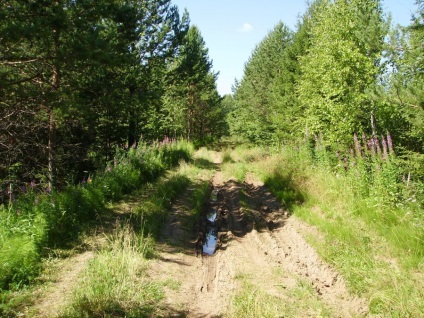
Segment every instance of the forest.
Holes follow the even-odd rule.
[[[334,240],[339,239],[324,223],[302,210],[312,200],[319,200],[318,189],[333,189],[331,197],[346,198],[340,205],[349,212],[339,218],[359,217],[375,233],[394,245],[392,257],[403,258],[403,265],[412,276],[422,272],[424,249],[424,0],[416,0],[415,11],[407,27],[393,25],[380,0],[313,0],[300,17],[294,30],[280,21],[254,49],[245,64],[243,77],[234,83],[233,94],[219,96],[216,84],[217,76],[200,28],[191,24],[189,11],[182,11],[168,0],[60,0],[5,0],[0,6],[0,313],[11,316],[20,309],[17,294],[36,283],[53,251],[68,249],[79,241],[101,217],[108,214],[109,206],[144,188],[148,188],[183,162],[195,162],[194,153],[205,147],[224,150],[223,162],[236,162],[233,152],[242,147],[261,150],[258,159],[279,154],[287,166],[277,166],[275,174],[265,178],[265,183],[283,206],[309,223],[321,229]],[[418,304],[424,290],[411,288],[396,308],[394,298],[370,300],[371,312],[385,314],[395,307],[400,316],[423,314],[424,308]],[[158,209],[169,209],[171,203],[191,182],[180,175],[158,190],[163,200]],[[147,215],[138,215],[150,230],[139,234],[144,237],[159,233],[166,214]],[[323,258],[335,264],[343,263],[335,255],[324,251]],[[363,296],[367,287],[352,284],[354,292]],[[246,158],[242,178],[251,169]],[[342,273],[355,265],[349,262],[347,269],[340,265]]]

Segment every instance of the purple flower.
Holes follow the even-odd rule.
[[[382,140],[383,152],[383,159],[385,159],[385,161],[388,157],[388,150],[386,141],[384,137],[385,136],[382,136]]]
[[[367,145],[368,143],[368,147],[371,152],[371,155],[374,156],[375,154],[375,148],[374,141],[373,137],[371,137],[368,142]]]
[[[361,157],[361,146],[356,133],[354,133],[354,140],[356,156],[359,157]]]
[[[374,140],[374,144],[376,148],[378,156],[381,158],[381,150],[378,138],[374,136],[373,138]]]
[[[33,179],[30,184],[31,188],[34,188],[36,185],[35,181]]]
[[[387,143],[389,151],[389,153],[393,155],[395,154],[393,148],[393,144],[391,136],[389,132],[387,132]]]
[[[364,153],[367,153],[367,138],[365,134],[363,132],[362,137],[362,143],[364,146]]]

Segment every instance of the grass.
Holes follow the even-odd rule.
[[[265,317],[303,317],[307,316],[320,317],[332,317],[331,312],[321,301],[310,284],[298,278],[294,286],[287,287],[282,285],[273,287],[285,289],[284,294],[290,296],[287,298],[282,298],[273,293],[268,289],[266,290],[262,289],[257,285],[252,283],[249,275],[239,273],[236,277],[239,282],[239,288],[235,295],[231,299],[228,317],[244,317],[248,318]],[[275,281],[278,282],[281,273],[275,272]]]
[[[146,191],[145,199],[140,201],[140,203],[135,210],[135,214],[141,217],[145,222],[145,230],[156,238],[160,235],[162,227],[166,220],[169,210],[174,199],[184,191],[186,190],[191,181],[186,176],[181,174],[178,172],[173,172],[167,177],[155,183],[149,185]]]
[[[144,187],[149,188],[148,183],[156,180],[168,169],[177,165],[181,160],[190,161],[194,150],[193,144],[183,141],[176,142],[164,142],[151,145],[142,144],[136,149],[132,149],[128,152],[117,154],[115,160],[103,171],[98,171],[96,175],[77,185],[68,185],[63,191],[43,194],[35,194],[30,188],[9,206],[0,206],[0,315],[5,315],[16,311],[22,305],[16,301],[19,297],[19,289],[25,295],[24,287],[35,283],[42,268],[42,262],[44,257],[50,258],[49,254],[59,249],[71,249],[96,223],[101,216],[110,213],[107,208],[108,202],[116,202],[124,196]],[[152,232],[163,222],[163,210],[169,207],[172,199],[184,190],[189,180],[181,175],[173,175],[165,182],[157,183],[158,189],[155,196],[145,203],[148,208],[139,208],[139,212],[149,219]],[[149,206],[157,209],[150,211]],[[157,215],[152,214],[156,211]]]
[[[73,301],[60,317],[114,317],[118,316],[133,317],[148,317],[155,309],[159,300],[163,297],[162,286],[158,283],[153,282],[146,274],[147,265],[146,256],[152,247],[151,239],[135,233],[129,226],[122,226],[109,238],[109,244],[92,259],[88,267],[81,278],[77,287],[74,292]]]

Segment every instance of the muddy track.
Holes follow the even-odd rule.
[[[259,183],[252,184],[224,180],[219,170],[211,182],[211,198],[205,207],[203,217],[193,229],[181,227],[177,219],[186,217],[185,206],[186,198],[182,198],[174,208],[169,222],[172,222],[173,231],[164,231],[164,240],[175,244],[163,244],[159,258],[152,267],[151,274],[155,279],[172,280],[179,288],[166,288],[166,297],[158,316],[193,317],[227,317],[232,297],[242,288],[237,278],[243,276],[248,278],[249,283],[284,301],[293,302],[291,290],[299,281],[306,282],[315,292],[315,297],[326,307],[333,317],[357,317],[366,316],[368,312],[367,304],[365,300],[350,295],[343,279],[337,272],[319,258],[316,252],[304,239],[305,232],[309,230],[308,226],[285,212],[267,189]],[[199,250],[200,246],[207,244],[208,229],[213,226],[216,236],[216,251],[210,256],[210,247]],[[319,314],[312,308],[294,315],[298,317],[315,316]],[[211,211],[217,212],[214,221],[210,221]],[[184,237],[186,241],[182,242],[175,236]],[[190,197],[190,191],[185,196]]]

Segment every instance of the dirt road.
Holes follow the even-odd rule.
[[[314,229],[287,213],[263,184],[253,176],[246,177],[246,183],[225,178],[220,171],[219,155],[213,164],[216,171],[210,182],[210,191],[199,220],[193,226],[191,211],[191,198],[195,189],[195,183],[175,202],[163,230],[161,239],[158,243],[158,256],[149,262],[148,274],[152,281],[163,282],[165,294],[163,301],[157,305],[156,317],[352,317],[369,316],[366,300],[349,295],[344,279],[333,269],[319,258],[315,250],[306,242],[305,237]],[[40,294],[38,304],[32,311],[35,317],[53,317],[69,299],[77,278],[94,254],[89,251],[67,259],[58,275],[59,280]],[[260,307],[267,306],[272,309],[265,316]]]
[[[241,183],[233,180],[224,180],[221,173],[217,171],[211,183],[211,196],[204,209],[204,215],[194,229],[184,227],[184,222],[180,222],[188,213],[184,207],[186,198],[182,198],[174,208],[163,235],[160,257],[152,263],[150,276],[168,282],[165,299],[159,316],[168,317],[223,317],[234,316],[234,299],[247,288],[251,288],[255,291],[260,291],[287,304],[287,311],[291,308],[291,312],[281,312],[281,317],[318,317],[324,312],[324,316],[339,317],[359,317],[367,315],[368,309],[365,301],[350,295],[342,277],[334,270],[320,259],[315,251],[305,240],[307,233],[313,230],[296,218],[287,214],[272,195],[260,182]],[[208,231],[212,226],[217,237],[216,251],[210,256],[211,246],[205,246],[208,242]],[[307,294],[299,294],[300,287],[305,289]]]

